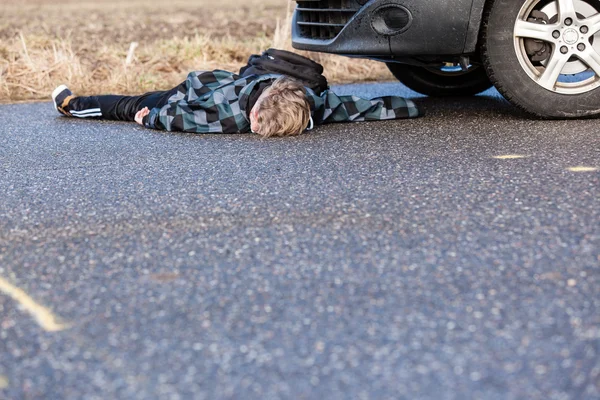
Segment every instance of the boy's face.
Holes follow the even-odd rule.
[[[259,132],[260,126],[259,128],[258,119],[258,110],[260,106],[260,105],[268,93],[270,88],[271,87],[267,87],[259,97],[257,100],[250,113],[251,131],[256,133]]]
[[[254,132],[258,132],[259,128],[258,121],[258,112],[256,111],[257,107],[256,106],[251,110],[250,115],[251,131]]]

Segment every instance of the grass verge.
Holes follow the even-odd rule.
[[[58,4],[48,0],[23,0],[23,5],[0,5],[0,13],[7,16],[0,25],[0,103],[47,99],[53,88],[62,83],[68,84],[75,93],[84,94],[118,93],[127,94],[170,88],[181,82],[190,70],[223,69],[235,71],[245,64],[250,54],[258,53],[270,47],[291,49],[291,3],[279,0],[249,0],[241,4],[233,0],[221,0],[217,9],[210,0],[187,1],[173,0],[167,3],[149,0],[131,0],[126,5],[110,0],[64,0]],[[332,83],[393,79],[384,64],[321,54],[307,54],[325,66],[325,73]]]

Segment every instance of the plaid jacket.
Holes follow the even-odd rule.
[[[191,72],[185,81],[177,87],[177,91],[162,108],[153,108],[143,124],[148,128],[197,133],[250,133],[249,108],[249,99],[253,89],[259,82],[273,80],[281,76],[274,74],[244,77],[225,71],[217,70],[205,72]],[[316,125],[333,122],[380,120],[415,117],[420,114],[413,102],[399,97],[383,97],[370,100],[362,99],[355,96],[339,96],[331,91],[327,91],[318,96],[311,90],[307,88],[307,96],[311,107],[313,120]]]

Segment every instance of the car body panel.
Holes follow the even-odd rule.
[[[464,54],[474,53],[477,51],[477,47],[479,36],[479,34],[483,18],[483,15],[486,3],[486,0],[473,0],[469,21],[469,23],[465,45],[463,51]]]
[[[350,4],[354,2],[359,10],[349,21],[336,37],[327,39],[307,37],[299,27],[299,12],[295,11],[293,23],[293,45],[296,49],[332,53],[345,55],[386,58],[437,55],[459,55],[475,52],[477,44],[477,39],[482,17],[485,0],[371,0],[362,5],[365,0],[343,0]],[[372,27],[373,18],[379,8],[387,6],[402,6],[411,12],[412,20],[406,30],[395,35],[379,35]],[[303,1],[303,7],[321,4],[319,0]],[[325,0],[321,0],[322,4],[333,4]]]
[[[427,55],[450,54],[461,54],[464,50],[472,4],[472,0],[451,0],[447,1],[431,0],[402,0],[398,2],[411,11],[413,18],[413,23],[405,33],[390,37],[391,55]]]

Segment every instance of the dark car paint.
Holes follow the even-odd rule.
[[[468,54],[476,52],[479,34],[483,17],[484,9],[486,4],[486,0],[473,0],[471,10],[465,45],[463,50],[463,54]]]
[[[371,0],[355,15],[337,37],[331,40],[315,40],[300,37],[295,15],[293,26],[293,45],[297,49],[356,56],[367,56],[384,59],[399,57],[453,55],[469,54],[476,51],[478,35],[482,18],[485,0]],[[371,17],[379,7],[398,3],[411,11],[413,20],[409,28],[396,36],[386,36],[378,34],[371,28]]]
[[[370,17],[373,11],[382,4],[395,2],[391,1],[379,1],[375,0],[368,3],[355,15],[336,38],[329,40],[324,40],[310,39],[301,37],[297,23],[297,13],[294,14],[292,29],[293,44],[294,48],[302,50],[317,51],[348,55],[359,55],[383,57],[390,56],[390,41],[388,36],[380,35],[373,31],[370,22]],[[361,7],[358,3],[355,7]]]

